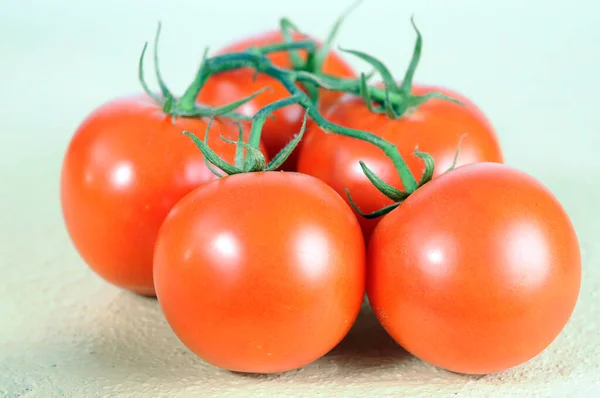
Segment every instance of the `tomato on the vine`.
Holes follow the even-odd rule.
[[[272,89],[264,92],[239,108],[238,111],[252,117],[258,110],[278,100],[289,97],[290,94],[280,82],[272,77],[257,73],[252,68],[242,68],[235,70],[218,73],[210,77],[199,93],[198,100],[209,105],[218,106],[246,97],[265,87]],[[303,108],[299,105],[292,105],[278,110],[273,113],[274,118],[269,118],[263,128],[262,139],[269,156],[274,157],[293,137],[300,129],[304,112]],[[217,52],[219,54],[243,51],[251,47],[270,45],[284,42],[283,37],[280,31],[268,31],[268,32],[235,42]],[[330,51],[323,64],[322,73],[333,76],[351,78],[355,77],[355,73],[351,66],[336,52]],[[320,88],[319,93],[320,110],[324,111],[333,105],[340,97],[341,93]],[[292,68],[289,52],[283,51],[266,55],[277,66],[288,69]],[[297,155],[295,151],[282,166],[281,170],[295,170]],[[293,36],[294,40],[314,40],[295,33]],[[306,59],[306,51],[299,51],[303,59]]]
[[[557,336],[569,320],[577,300],[581,282],[581,259],[577,236],[566,212],[553,195],[541,184],[530,176],[502,164],[492,163],[478,163],[457,168],[422,186],[403,203],[384,217],[375,229],[368,246],[367,288],[369,300],[379,320],[392,337],[408,351],[425,361],[442,368],[460,373],[483,374],[499,371],[521,364],[543,351]]]
[[[216,178],[206,165],[203,155],[189,138],[181,134],[183,129],[203,137],[209,121],[205,118],[176,118],[174,122],[153,99],[145,95],[124,97],[106,103],[94,111],[80,126],[72,138],[63,161],[61,177],[61,204],[66,226],[74,245],[86,263],[100,276],[114,285],[145,295],[154,295],[152,272],[152,253],[158,229],[171,207],[183,196],[200,185]],[[233,160],[236,147],[221,140],[220,135],[237,140],[238,128],[232,122],[215,119],[209,134],[209,142],[212,148],[225,159]]]
[[[154,254],[154,274],[157,296],[168,323],[179,338],[191,351],[213,365],[233,371],[260,373],[272,373],[296,369],[314,361],[332,349],[348,332],[358,314],[365,291],[365,246],[359,225],[352,211],[333,189],[313,177],[291,172],[255,172],[228,176],[195,189],[174,206],[160,230]]]
[[[370,132],[395,145],[417,179],[423,174],[424,164],[414,153],[416,146],[420,151],[429,153],[435,160],[435,178],[452,166],[460,141],[460,153],[457,160],[457,166],[478,162],[503,162],[503,157],[498,139],[493,128],[480,109],[464,96],[444,88],[425,86],[413,86],[412,95],[422,95],[432,91],[439,92],[464,102],[465,106],[442,99],[431,99],[398,119],[391,119],[386,114],[371,113],[360,96],[347,94],[325,114],[326,119],[339,125]],[[298,171],[321,179],[346,198],[344,190],[348,189],[359,209],[364,213],[373,212],[394,203],[377,190],[364,174],[359,164],[361,160],[384,181],[401,189],[402,183],[392,161],[376,146],[364,141],[336,134],[328,134],[313,123],[301,143],[298,164]],[[367,241],[379,219],[368,219],[359,217]]]

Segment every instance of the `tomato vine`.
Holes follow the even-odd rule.
[[[404,187],[404,191],[385,182],[360,161],[363,172],[375,187],[396,203],[370,214],[360,214],[369,218],[378,217],[392,210],[412,193],[432,178],[435,165],[430,155],[415,148],[414,154],[424,162],[426,168],[419,180],[414,176],[395,145],[367,131],[349,128],[328,121],[322,114],[317,105],[317,88],[346,93],[362,97],[371,112],[386,114],[389,118],[398,119],[429,100],[435,98],[462,104],[458,100],[438,92],[432,92],[422,95],[413,95],[411,91],[414,74],[420,59],[422,47],[422,37],[412,17],[411,22],[417,37],[411,61],[400,86],[396,83],[392,74],[383,62],[371,55],[360,51],[340,48],[340,50],[355,56],[371,65],[383,80],[383,87],[367,84],[368,76],[364,73],[357,79],[340,78],[320,73],[320,67],[343,18],[339,18],[324,46],[320,47],[312,40],[292,41],[291,30],[299,30],[287,19],[280,20],[284,42],[266,46],[249,48],[243,51],[209,57],[207,48],[195,78],[180,98],[176,99],[164,84],[158,67],[157,44],[160,34],[160,23],[155,40],[154,53],[155,73],[162,95],[158,96],[150,91],[143,77],[143,62],[146,46],[141,53],[139,70],[140,80],[145,91],[163,106],[164,111],[174,117],[226,117],[243,120],[250,118],[235,112],[237,108],[270,88],[265,87],[250,96],[220,107],[210,108],[196,103],[197,96],[208,79],[213,75],[242,68],[253,68],[256,74],[265,74],[275,79],[285,87],[291,96],[267,105],[253,116],[248,142],[243,141],[241,124],[239,139],[235,141],[226,141],[238,146],[235,164],[228,163],[217,155],[206,142],[187,131],[182,132],[194,141],[216,175],[222,175],[211,166],[217,166],[227,175],[251,172],[276,170],[287,158],[298,145],[304,134],[308,116],[325,131],[362,140],[378,147],[391,159]],[[258,148],[263,125],[275,110],[297,103],[306,110],[302,129],[268,164]],[[288,69],[276,66],[266,55],[281,51],[289,52],[294,68]],[[298,49],[307,52],[307,61],[303,61],[297,53]],[[349,199],[354,208],[360,212],[347,191]]]

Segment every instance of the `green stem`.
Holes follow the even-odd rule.
[[[183,95],[178,101],[178,108],[185,112],[192,112],[196,107],[196,99],[206,80],[201,80],[203,67],[204,62],[200,67],[195,79],[192,83],[186,90]]]
[[[246,67],[254,67],[257,71],[261,71],[259,65],[266,61],[270,66],[274,66],[264,55],[270,53],[282,51],[288,51],[291,49],[303,49],[307,51],[316,51],[316,43],[309,41],[296,41],[298,42],[280,43],[259,48],[251,49],[243,52],[226,54],[203,60],[195,79],[178,101],[178,108],[184,111],[192,111],[195,107],[196,99],[200,91],[210,76],[215,73],[234,70]],[[280,71],[285,72],[286,70],[280,68]]]
[[[248,144],[256,148],[259,147],[262,129],[267,120],[272,114],[276,110],[290,105],[297,104],[301,101],[301,96],[294,95],[289,97],[276,101],[264,107],[256,113],[253,119]]]
[[[297,82],[313,82],[320,81],[323,86],[332,91],[338,91],[348,93],[359,96],[362,96],[361,89],[361,83],[360,79],[352,79],[340,78],[324,74],[310,74],[305,73],[297,75]],[[386,102],[386,90],[383,88],[371,86],[367,86],[370,97],[375,101],[382,103]],[[394,104],[405,100],[406,97],[403,94],[395,92],[389,92],[389,98]]]
[[[292,96],[267,106],[275,105],[275,107],[263,113],[260,118],[254,118],[250,141],[250,145],[257,147],[260,140],[260,132],[268,114],[274,109],[297,103],[306,109],[315,123],[325,130],[338,134],[366,141],[380,148],[392,161],[396,168],[407,193],[412,193],[417,189],[418,183],[394,144],[390,143],[375,135],[366,131],[348,128],[330,122],[323,117],[310,99],[296,84],[299,77],[295,71],[280,68],[274,65],[268,58],[250,51],[233,53],[216,56],[206,60],[191,87],[201,87],[210,75],[245,67],[252,67],[258,72],[272,77],[279,81]],[[356,80],[350,88],[350,81],[329,77],[325,79],[335,89],[343,84],[360,94],[360,81]],[[373,88],[373,98],[378,98],[381,90],[385,98],[385,90]]]
[[[300,32],[296,25],[287,18],[282,18],[280,22],[280,27],[283,38],[286,43],[290,43],[294,42],[292,35],[292,31]],[[288,55],[291,63],[294,70],[300,70],[304,68],[305,64],[303,60],[298,51],[292,49]]]
[[[400,177],[406,192],[411,193],[417,189],[418,185],[416,180],[405,161],[398,151],[395,145],[373,134],[363,131],[340,126],[330,122],[323,117],[320,113],[313,108],[309,108],[309,114],[315,123],[325,130],[338,134],[362,140],[370,143],[380,148],[392,161]]]
[[[256,48],[250,51],[254,50],[258,53],[264,55],[277,52],[297,50],[304,50],[308,52],[316,52],[317,48],[316,43],[308,40],[298,41],[279,43],[274,44]]]

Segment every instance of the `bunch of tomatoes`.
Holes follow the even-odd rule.
[[[498,137],[482,111],[465,96],[441,87],[412,84],[423,41],[419,32],[413,56],[404,79],[396,81],[381,62],[364,52],[331,50],[331,38],[323,42],[300,33],[288,20],[282,20],[282,29],[241,40],[203,59],[198,76],[181,98],[172,95],[155,66],[160,90],[150,91],[144,81],[142,94],[110,100],[91,113],[75,132],[64,158],[61,179],[61,202],[67,230],[82,259],[107,282],[142,295],[156,296],[171,329],[192,352],[215,366],[238,372],[271,373],[301,368],[323,356],[342,340],[355,322],[365,296],[382,326],[403,348],[430,364],[455,372],[477,374],[500,371],[526,362],[544,350],[563,329],[575,308],[581,281],[581,259],[577,237],[568,215],[552,193],[530,175],[505,165]],[[381,79],[371,86],[343,56],[354,55],[369,63]]]

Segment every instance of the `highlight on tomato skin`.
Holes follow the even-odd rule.
[[[262,74],[257,75],[250,67],[235,70],[216,74],[208,79],[198,96],[199,101],[216,107],[248,96],[263,88],[268,87],[272,90],[264,92],[239,108],[238,112],[251,116],[263,107],[281,99],[289,97],[289,93],[279,81],[269,76]],[[291,105],[273,112],[274,117],[268,120],[263,128],[262,139],[269,156],[274,157],[293,137],[301,127],[304,110],[300,105]],[[232,43],[216,52],[219,54],[242,51],[250,47],[270,45],[284,42],[281,32],[274,30],[255,35]],[[324,61],[322,73],[343,78],[355,78],[356,74],[350,64],[343,59],[341,55],[332,50]],[[320,108],[324,112],[339,99],[342,93],[327,90],[319,88]],[[289,54],[285,52],[270,53],[266,56],[276,65],[282,68],[291,69],[292,65]],[[295,171],[297,159],[297,150],[288,159],[280,169],[287,171]],[[314,40],[320,47],[321,41],[294,33],[293,40]],[[306,60],[306,51],[300,51],[302,58]]]
[[[374,230],[368,249],[367,293],[375,314],[388,333],[405,349],[425,361],[444,369],[459,373],[484,374],[501,371],[524,363],[539,354],[548,347],[565,327],[577,302],[581,281],[581,256],[577,236],[566,211],[547,188],[527,174],[502,164],[478,163],[460,167],[443,175],[420,188],[402,204],[384,217]]]
[[[60,201],[65,224],[73,245],[86,263],[101,277],[112,284],[143,295],[155,295],[152,273],[152,253],[158,229],[171,207],[183,196],[200,185],[216,178],[206,165],[202,154],[188,137],[180,134],[185,128],[203,137],[207,126],[208,118],[176,118],[175,122],[147,94],[113,99],[95,110],[81,123],[70,142],[63,159],[60,183]],[[209,132],[209,141],[213,149],[226,159],[233,160],[236,146],[221,141],[220,135],[237,140],[238,128],[233,123],[216,119]]]
[[[158,299],[166,319],[176,335],[191,351],[212,365],[232,371],[251,373],[275,373],[300,368],[320,358],[337,345],[349,331],[359,312],[365,291],[365,249],[359,224],[350,208],[330,187],[313,177],[291,172],[257,172],[232,175],[204,185],[187,195],[173,207],[160,230],[154,254],[154,277]]]
[[[423,175],[424,162],[414,155],[415,148],[430,154],[435,160],[434,178],[448,170],[455,160],[457,150],[461,148],[455,162],[457,166],[478,162],[504,162],[500,141],[491,123],[477,106],[464,95],[449,89],[437,86],[415,85],[412,90],[413,95],[422,95],[434,91],[444,94],[464,102],[464,105],[440,99],[431,99],[398,119],[391,119],[385,114],[377,114],[370,111],[360,96],[346,95],[324,115],[327,120],[340,125],[369,132],[395,145],[417,180]],[[327,133],[315,124],[311,124],[299,149],[297,171],[319,178],[330,185],[348,201],[345,189],[349,191],[362,213],[372,213],[394,202],[376,189],[363,172],[359,164],[361,160],[384,181],[400,189],[404,188],[394,165],[388,156],[375,146],[367,142],[340,135]],[[358,216],[367,242],[380,219],[368,219]]]

